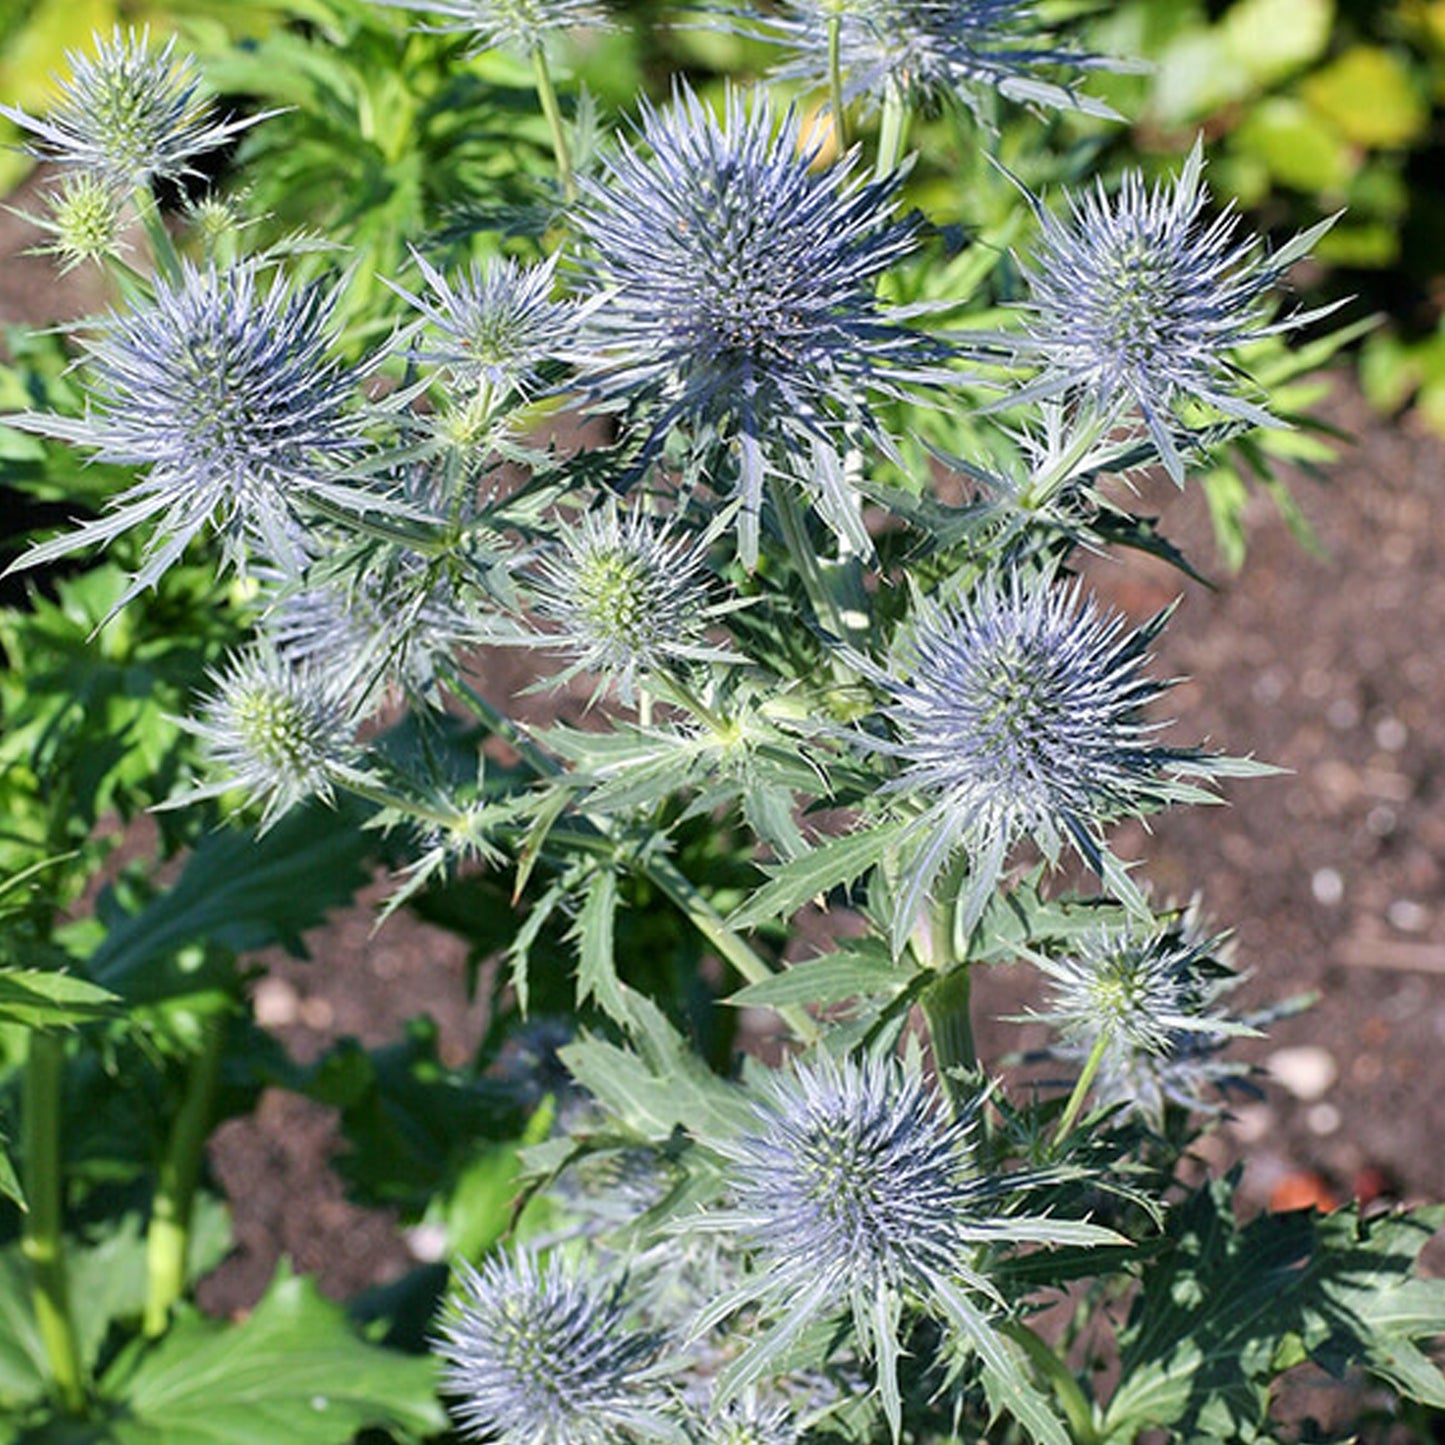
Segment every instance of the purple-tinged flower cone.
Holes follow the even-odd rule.
[[[653,1378],[657,1341],[627,1326],[619,1292],[579,1276],[554,1259],[544,1268],[524,1253],[514,1260],[492,1257],[479,1270],[460,1265],[462,1290],[434,1347],[444,1363],[444,1390],[455,1399],[454,1412],[469,1438],[504,1445],[618,1445],[641,1440],[680,1438],[680,1431],[664,1417],[662,1395]]]
[[[1167,1103],[1198,1112],[1214,1112],[1218,1106],[1209,1097],[1212,1088],[1238,1080],[1248,1071],[1244,1065],[1220,1060],[1220,1053],[1232,1038],[1257,1034],[1256,1019],[1231,1015],[1223,1005],[1241,977],[1219,959],[1227,938],[1203,933],[1190,913],[1176,923],[1146,932],[1107,926],[1075,939],[1070,954],[1058,958],[1034,957],[1034,962],[1052,981],[1046,1008],[1029,1015],[1055,1027],[1060,1043],[1049,1055],[1081,1064],[1102,1048],[1093,1087],[1097,1104],[1139,1116],[1155,1128],[1161,1128]]]
[[[351,406],[355,375],[329,358],[331,302],[315,284],[293,291],[278,279],[264,290],[251,266],[198,269],[185,262],[177,282],[157,281],[154,301],[136,312],[111,314],[83,357],[90,402],[81,418],[28,413],[5,417],[7,424],[93,449],[98,460],[150,467],[148,475],[112,499],[108,514],[27,551],[11,567],[28,568],[154,522],[143,563],[116,609],[159,579],[208,525],[220,532],[229,558],[237,562],[251,544],[273,559],[299,569],[297,507],[309,497],[349,510],[385,503],[325,476],[361,444]]]
[[[772,1322],[727,1369],[718,1383],[722,1400],[740,1393],[772,1374],[810,1325],[850,1312],[864,1354],[877,1362],[877,1385],[895,1442],[899,1437],[901,1412],[898,1372],[903,1311],[910,1308],[933,1315],[1003,1371],[1009,1371],[992,1318],[1004,1309],[999,1292],[978,1266],[981,1245],[1118,1243],[1116,1234],[1086,1223],[1012,1211],[1045,1176],[979,1174],[970,1163],[976,1107],[955,1119],[923,1077],[892,1060],[836,1061],[819,1054],[769,1079],[756,1108],[755,1128],[717,1146],[726,1158],[732,1204],[687,1226],[728,1231],[756,1258],[755,1273],[703,1314],[693,1330],[698,1335],[745,1307],[759,1307]]]
[[[509,257],[473,263],[468,272],[450,280],[414,251],[413,257],[427,285],[428,294],[420,297],[390,282],[392,289],[412,304],[441,339],[435,347],[416,350],[418,360],[445,367],[457,381],[472,388],[489,387],[502,394],[530,395],[538,383],[538,369],[546,360],[567,357],[574,351],[579,320],[575,304],[554,299],[556,255],[537,265],[524,266]]]
[[[659,450],[675,427],[686,430],[695,460],[734,454],[741,494],[739,549],[747,566],[757,559],[764,478],[815,490],[825,519],[864,556],[872,547],[843,476],[841,453],[855,440],[891,446],[865,399],[871,393],[897,397],[907,383],[929,380],[940,349],[877,300],[876,279],[913,247],[914,226],[894,216],[899,177],[868,181],[853,177],[853,156],[828,169],[816,170],[817,147],[801,144],[798,117],[790,111],[779,121],[762,99],[748,108],[737,92],[730,92],[720,121],[685,87],[664,112],[644,105],[640,145],[620,141],[596,179],[583,180],[578,226],[594,303],[586,332],[594,353],[585,366],[581,385],[597,399],[625,399],[644,432],[643,462]]]
[[[1334,222],[1328,218],[1272,253],[1256,237],[1236,238],[1238,219],[1228,208],[1211,222],[1203,217],[1210,197],[1202,182],[1203,148],[1198,141],[1173,185],[1148,187],[1138,172],[1127,172],[1118,195],[1111,198],[1101,185],[1070,198],[1067,217],[1056,217],[1031,196],[1042,234],[1024,270],[1029,286],[1025,337],[1013,340],[1017,359],[1038,365],[1039,376],[1007,404],[1062,394],[1120,414],[1137,413],[1171,477],[1182,485],[1185,471],[1180,405],[1198,402],[1226,417],[1255,426],[1280,426],[1263,405],[1264,397],[1239,366],[1237,349],[1262,338],[1298,328],[1328,313],[1333,306],[1275,319],[1271,294]]]
[[[883,711],[896,736],[856,735],[859,746],[897,758],[901,771],[888,788],[921,801],[907,868],[896,899],[892,930],[894,947],[901,947],[936,876],[959,847],[967,850],[969,874],[960,927],[976,924],[1014,845],[1027,836],[1051,863],[1070,844],[1124,902],[1147,912],[1143,899],[1105,843],[1104,826],[1124,816],[1140,816],[1175,801],[1216,801],[1213,794],[1183,779],[1262,771],[1255,764],[1158,743],[1144,709],[1172,685],[1147,675],[1148,649],[1168,619],[1165,611],[1135,631],[1117,614],[1103,614],[1077,583],[1061,586],[1012,574],[1006,581],[985,580],[968,599],[947,606],[923,600],[888,672],[855,658],[864,673],[892,694]]]
[[[1046,78],[1049,71],[1112,68],[1108,60],[1049,42],[1035,0],[862,0],[840,5],[834,0],[794,0],[781,17],[761,22],[758,28],[799,53],[780,70],[784,77],[819,82],[829,75],[831,22],[839,20],[838,47],[845,98],[881,102],[891,95],[913,108],[932,108],[953,97],[979,114],[984,94],[991,91],[1017,102],[1116,118],[1110,106],[1079,91],[1075,83]]]
[[[148,30],[123,32],[116,27],[109,39],[95,36],[95,55],[67,51],[70,78],[59,82],[60,98],[46,118],[35,118],[16,107],[0,104],[0,114],[37,139],[32,153],[65,166],[79,168],[117,187],[145,185],[156,179],[173,179],[196,174],[193,159],[230,142],[237,134],[266,117],[261,115],[223,122],[214,121],[200,91],[200,77],[191,58],[176,58],[174,37],[159,52],[150,48]]]

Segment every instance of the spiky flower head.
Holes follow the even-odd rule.
[[[767,1401],[751,1393],[743,1397],[730,1400],[705,1419],[694,1438],[702,1445],[767,1445],[798,1445],[804,1436],[788,1405]]]
[[[383,4],[431,17],[425,28],[440,33],[469,35],[472,40],[472,54],[503,46],[530,49],[539,47],[550,32],[581,27],[598,27],[606,24],[606,10],[592,0],[378,0]]]
[[[1107,117],[1114,115],[1110,107],[1079,92],[1075,86],[1046,78],[1049,71],[1101,68],[1107,61],[1050,42],[1033,0],[793,0],[783,15],[768,26],[782,42],[798,52],[798,58],[783,68],[783,75],[817,82],[829,74],[832,25],[836,22],[845,96],[880,102],[892,96],[913,108],[929,108],[955,97],[977,113],[988,90],[1022,103],[1075,109]]]
[[[617,1289],[576,1274],[554,1258],[544,1267],[524,1252],[513,1259],[492,1257],[478,1271],[461,1264],[461,1292],[434,1347],[444,1362],[444,1389],[456,1398],[455,1413],[471,1438],[505,1445],[614,1445],[666,1435],[651,1371],[658,1342],[626,1325],[624,1303]]]
[[[191,57],[176,57],[174,36],[158,51],[151,49],[148,30],[122,32],[118,26],[109,38],[94,37],[94,55],[68,51],[69,79],[57,80],[61,97],[45,118],[36,118],[15,107],[0,104],[0,113],[38,139],[33,153],[66,166],[81,168],[120,188],[194,174],[192,159],[222,146],[264,115],[223,122],[212,121],[210,107],[200,94],[200,77]]]
[[[893,214],[899,179],[861,180],[852,176],[852,158],[816,171],[817,144],[800,142],[799,119],[791,110],[779,122],[765,99],[748,106],[730,91],[720,120],[684,87],[665,112],[643,106],[641,145],[620,141],[597,179],[585,180],[578,223],[588,279],[597,299],[587,330],[594,352],[583,381],[596,397],[626,398],[646,429],[646,453],[659,449],[674,428],[684,428],[695,452],[716,461],[735,446],[743,503],[739,524],[743,559],[756,560],[763,481],[769,469],[799,475],[799,462],[821,449],[835,457],[849,431],[887,443],[864,401],[868,391],[895,394],[937,351],[876,299],[875,280],[913,245],[914,227]]]
[[[359,444],[350,411],[354,375],[329,357],[331,302],[315,284],[294,291],[278,279],[263,285],[254,266],[197,268],[184,261],[177,280],[156,280],[154,300],[136,312],[111,314],[83,357],[91,404],[80,418],[25,413],[6,418],[6,423],[92,448],[101,460],[150,466],[146,476],[112,500],[110,512],[26,553],[14,566],[29,567],[155,521],[144,564],[118,606],[155,582],[209,524],[219,531],[234,559],[252,542],[273,559],[296,559],[295,506],[311,495],[354,510],[355,490],[326,480],[327,467]]]
[[[1213,797],[1180,779],[1232,771],[1236,764],[1196,750],[1170,748],[1152,739],[1160,723],[1147,720],[1143,710],[1170,686],[1147,675],[1148,649],[1168,618],[1166,611],[1134,631],[1120,615],[1103,613],[1077,582],[1063,586],[1013,573],[1005,580],[985,579],[968,598],[947,605],[923,599],[887,673],[864,667],[892,696],[883,710],[896,732],[893,739],[859,736],[862,747],[898,758],[902,770],[889,786],[921,801],[912,860],[894,917],[895,944],[905,938],[926,889],[959,844],[968,849],[969,888],[964,909],[964,926],[975,923],[1014,843],[1027,836],[1054,862],[1067,842],[1128,902],[1139,897],[1104,842],[1103,826],[1121,816],[1140,815],[1169,802]]]
[[[51,240],[36,248],[36,252],[56,257],[61,275],[88,261],[103,262],[118,259],[125,248],[125,223],[123,198],[112,183],[92,172],[76,171],[62,176],[59,186],[46,195],[48,215],[25,217],[50,235]]]
[[[314,796],[330,801],[335,783],[361,778],[354,741],[355,721],[341,693],[322,676],[308,667],[290,665],[264,644],[237,653],[224,670],[211,674],[215,689],[194,718],[181,721],[198,739],[213,780],[185,794],[177,803],[188,803],[239,789],[261,810],[263,827],[268,826],[294,805]]]
[[[1270,296],[1291,266],[1305,256],[1333,221],[1323,221],[1273,253],[1256,237],[1236,238],[1238,219],[1228,208],[1210,222],[1203,216],[1210,197],[1202,182],[1203,146],[1197,141],[1176,180],[1148,187],[1139,172],[1127,172],[1117,196],[1111,197],[1102,185],[1069,197],[1067,216],[1056,216],[1034,201],[1042,234],[1024,269],[1029,288],[1025,337],[1016,341],[1017,356],[1041,368],[1023,398],[1062,394],[1085,399],[1103,409],[1137,413],[1172,478],[1182,483],[1185,463],[1179,444],[1188,438],[1179,410],[1191,401],[1249,425],[1276,426],[1238,360],[1237,349],[1269,335],[1301,326],[1323,313],[1293,314],[1274,321]]]
[[[1101,1049],[1094,1082],[1095,1099],[1102,1105],[1120,1105],[1158,1127],[1168,1101],[1192,1110],[1210,1110],[1209,1087],[1243,1072],[1239,1066],[1222,1062],[1217,1055],[1232,1038],[1256,1032],[1250,1021],[1228,1013],[1224,1000],[1240,979],[1221,957],[1226,937],[1203,932],[1192,912],[1146,931],[1126,926],[1103,926],[1076,939],[1068,956],[1034,958],[1037,965],[1052,981],[1046,1008],[1031,1015],[1052,1025],[1059,1033],[1058,1057],[1081,1063]]]
[[[536,385],[539,367],[544,361],[569,355],[574,345],[578,325],[577,308],[570,302],[554,299],[556,256],[527,267],[510,258],[492,258],[472,263],[469,271],[451,282],[416,252],[412,253],[430,292],[420,297],[396,285],[392,288],[412,304],[440,337],[438,346],[417,351],[419,360],[445,367],[456,381],[473,390],[486,386],[498,391],[528,394]]]
[[[762,1092],[752,1129],[715,1145],[727,1160],[732,1205],[689,1226],[732,1231],[757,1262],[754,1274],[703,1314],[697,1332],[747,1305],[758,1305],[774,1322],[729,1370],[740,1386],[758,1378],[812,1324],[849,1310],[864,1354],[878,1360],[878,1388],[896,1441],[900,1426],[897,1368],[903,1309],[921,1309],[949,1326],[983,1354],[998,1354],[998,1338],[988,1318],[1001,1299],[978,1267],[980,1245],[1031,1242],[1092,1244],[1117,1238],[1088,1224],[1027,1215],[1019,1209],[1038,1177],[978,1174],[969,1159],[976,1108],[953,1118],[921,1075],[890,1059],[842,1060],[818,1054],[772,1076]]]
[[[537,564],[534,577],[536,612],[554,628],[542,640],[545,645],[571,654],[574,662],[559,681],[586,670],[615,685],[624,701],[630,703],[636,683],[648,674],[665,671],[687,661],[717,658],[720,652],[706,644],[705,627],[719,609],[708,601],[705,540],[684,535],[674,522],[658,520],[636,509],[626,513],[611,500],[583,516]]]

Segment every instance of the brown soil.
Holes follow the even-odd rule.
[[[1241,1107],[1201,1148],[1213,1165],[1243,1157],[1251,1202],[1364,1194],[1445,1201],[1445,797],[1445,649],[1439,630],[1445,615],[1445,443],[1409,422],[1393,425],[1371,416],[1342,378],[1323,414],[1359,435],[1321,486],[1301,479],[1295,488],[1328,556],[1303,551],[1265,500],[1250,508],[1250,552],[1242,573],[1212,592],[1145,558],[1108,558],[1091,565],[1092,580],[1118,605],[1141,618],[1182,592],[1184,600],[1159,650],[1163,672],[1188,676],[1171,697],[1181,739],[1257,756],[1291,771],[1278,777],[1231,785],[1228,810],[1186,809],[1162,817],[1149,840],[1136,830],[1121,840],[1121,852],[1144,857],[1158,896],[1201,896],[1216,923],[1235,929],[1239,962],[1254,971],[1243,1000],[1251,1004],[1314,991],[1318,1006],[1241,1050],[1277,1073],[1262,1101]],[[349,1206],[327,1159],[338,1142],[334,1118],[323,1108],[273,1092],[251,1118],[226,1124],[212,1143],[213,1172],[233,1198],[239,1250],[202,1288],[207,1307],[228,1313],[252,1302],[284,1252],[339,1297],[404,1270],[412,1255],[389,1217]],[[459,1062],[476,1041],[481,1020],[465,994],[462,944],[403,916],[375,934],[365,905],[312,936],[310,963],[268,956],[255,998],[261,1019],[301,1058],[348,1033],[371,1045],[396,1036],[406,1017],[428,1012],[442,1025],[444,1054]],[[14,256],[32,237],[14,217],[0,215],[0,321],[38,322],[85,310],[86,298],[54,291],[48,263]],[[1188,556],[1208,569],[1214,555],[1200,492],[1162,486],[1144,498]],[[1032,1000],[1034,983],[1024,966],[1000,970],[979,989],[982,1008],[1012,1014]],[[984,1055],[1021,1046],[1017,1026],[983,1028]]]

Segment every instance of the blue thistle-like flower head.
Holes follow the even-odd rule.
[[[727,1160],[732,1206],[690,1225],[732,1231],[757,1265],[752,1275],[704,1314],[695,1329],[699,1333],[746,1305],[758,1305],[774,1321],[727,1370],[737,1392],[760,1380],[810,1325],[848,1310],[864,1355],[878,1360],[878,1390],[895,1439],[899,1438],[901,1411],[897,1374],[903,1311],[917,1308],[941,1320],[985,1356],[1000,1359],[999,1340],[989,1317],[1003,1301],[980,1267],[980,1245],[1031,1242],[1093,1244],[1118,1238],[1092,1225],[1023,1213],[1019,1206],[1044,1179],[1040,1176],[980,1174],[971,1163],[971,1137],[977,1107],[953,1118],[921,1076],[890,1059],[836,1061],[820,1054],[775,1075],[762,1092],[754,1128],[715,1145]]]
[[[456,1415],[473,1438],[508,1445],[617,1445],[662,1434],[660,1400],[650,1372],[658,1350],[655,1339],[627,1327],[619,1291],[580,1277],[555,1260],[543,1267],[525,1253],[514,1259],[490,1258],[479,1271],[462,1264],[462,1292],[435,1347],[445,1364],[445,1389],[457,1398]]]
[[[706,539],[688,538],[673,522],[659,521],[636,509],[624,514],[611,499],[565,532],[561,542],[540,556],[533,579],[537,614],[555,628],[542,639],[545,645],[571,654],[574,661],[561,680],[585,670],[615,684],[624,702],[630,702],[638,679],[687,661],[717,658],[723,654],[706,644],[705,628],[719,609],[707,598]]]
[[[592,0],[378,0],[383,4],[431,17],[426,29],[440,33],[470,35],[472,54],[507,45],[529,49],[539,46],[551,31],[582,27],[598,27],[606,24],[606,10]]]
[[[554,300],[556,255],[537,265],[524,266],[510,257],[473,263],[468,273],[451,282],[416,253],[412,252],[431,294],[421,298],[397,286],[393,288],[416,308],[440,337],[440,345],[417,353],[420,360],[445,367],[456,381],[469,388],[489,387],[497,391],[526,395],[535,387],[540,364],[572,353],[578,327],[577,307],[568,301]]]
[[[828,76],[831,25],[839,20],[838,45],[846,98],[865,97],[878,103],[892,94],[913,108],[932,106],[953,96],[978,112],[982,93],[992,90],[1009,99],[1035,105],[1076,109],[1109,118],[1115,114],[1108,106],[1079,92],[1075,86],[1048,79],[1041,72],[1103,67],[1107,61],[1049,42],[1034,0],[851,0],[793,0],[782,18],[770,23],[781,41],[800,53],[797,60],[784,67],[783,75],[816,81]]]
[[[200,78],[192,59],[176,57],[174,37],[160,51],[151,50],[148,30],[123,32],[117,27],[109,39],[95,36],[95,55],[67,51],[70,78],[59,82],[60,99],[46,118],[34,118],[18,108],[0,104],[0,113],[37,139],[34,154],[65,166],[81,168],[116,186],[140,186],[158,178],[175,178],[194,173],[191,160],[222,145],[265,116],[216,123],[200,93]]]
[[[1202,215],[1210,197],[1202,182],[1203,151],[1198,141],[1173,185],[1147,186],[1138,172],[1127,172],[1118,195],[1111,198],[1102,186],[1069,198],[1067,217],[1057,217],[1035,202],[1042,235],[1024,271],[1029,285],[1026,334],[1015,346],[1020,358],[1038,364],[1041,372],[1022,397],[1064,394],[1085,398],[1102,409],[1137,412],[1173,479],[1183,482],[1180,406],[1193,400],[1250,425],[1277,425],[1262,405],[1240,393],[1253,388],[1234,355],[1240,347],[1268,335],[1303,325],[1323,313],[1295,314],[1274,322],[1269,298],[1290,266],[1305,256],[1333,221],[1326,220],[1271,254],[1256,237],[1236,238],[1237,217],[1228,209],[1208,223]]]
[[[262,826],[268,826],[294,805],[314,796],[330,802],[334,783],[363,776],[356,766],[355,719],[341,691],[323,675],[308,667],[290,665],[264,644],[237,653],[224,670],[211,675],[216,689],[195,718],[182,720],[182,725],[197,736],[214,780],[183,795],[174,805],[185,804],[240,788],[262,811]]]
[[[970,878],[964,925],[975,923],[1014,843],[1030,837],[1051,862],[1068,842],[1127,902],[1141,900],[1103,841],[1103,825],[1122,816],[1140,815],[1168,802],[1212,797],[1179,779],[1229,771],[1231,761],[1157,743],[1143,709],[1170,686],[1147,675],[1148,649],[1169,616],[1163,612],[1139,630],[1130,630],[1122,616],[1103,614],[1077,583],[1065,586],[1012,574],[1007,581],[985,580],[968,599],[948,606],[923,599],[888,674],[862,667],[892,695],[883,711],[897,734],[891,741],[860,734],[861,746],[898,758],[902,771],[889,787],[920,798],[925,810],[917,825],[915,854],[896,905],[894,943],[906,937],[925,890],[959,844],[968,849]]]
[[[1076,1062],[1085,1060],[1102,1044],[1103,1051],[1094,1083],[1095,1099],[1103,1106],[1117,1105],[1159,1127],[1168,1101],[1192,1110],[1210,1111],[1209,1088],[1244,1072],[1240,1066],[1220,1061],[1218,1054],[1232,1038],[1257,1032],[1250,1020],[1230,1015],[1223,1003],[1240,978],[1220,957],[1226,938],[1202,932],[1192,913],[1148,932],[1126,927],[1102,927],[1075,940],[1069,956],[1034,959],[1052,982],[1046,1008],[1030,1016],[1051,1024],[1059,1033],[1058,1057]]]
[[[315,284],[294,291],[278,280],[263,288],[253,266],[198,269],[185,262],[176,282],[157,280],[154,300],[137,312],[112,314],[84,357],[91,406],[81,418],[27,414],[6,417],[7,423],[92,448],[101,460],[150,466],[148,475],[112,500],[110,513],[29,551],[13,566],[30,567],[93,543],[104,543],[147,520],[155,523],[142,568],[119,605],[156,581],[208,524],[219,530],[234,556],[250,541],[274,559],[298,561],[294,507],[311,494],[354,509],[355,492],[326,481],[326,466],[359,445],[350,407],[354,375],[329,357],[331,303]]]
[[[799,476],[799,457],[837,453],[848,430],[887,443],[864,403],[868,391],[894,394],[936,350],[878,302],[874,283],[913,243],[913,227],[892,214],[899,178],[863,181],[851,177],[852,161],[815,171],[816,148],[800,144],[799,121],[791,111],[779,122],[763,99],[748,107],[733,91],[719,121],[685,88],[666,112],[643,107],[642,146],[621,142],[597,179],[584,181],[579,227],[595,301],[588,330],[594,351],[583,380],[596,397],[628,399],[648,429],[648,455],[677,427],[686,429],[695,449],[716,460],[721,445],[737,446],[743,504],[739,531],[745,562],[756,560],[762,485],[769,468]],[[865,532],[854,541],[864,553],[870,546]]]

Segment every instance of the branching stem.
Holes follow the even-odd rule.
[[[569,204],[576,200],[577,192],[569,146],[557,94],[543,46],[539,43],[532,47],[532,59],[535,82],[539,100],[550,131],[559,178],[565,199]]]

